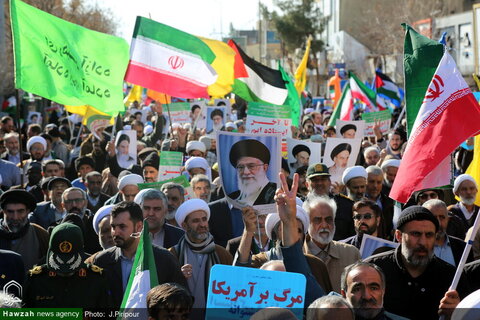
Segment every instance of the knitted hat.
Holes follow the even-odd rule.
[[[438,219],[427,209],[421,206],[414,205],[407,208],[403,210],[398,220],[397,229],[401,230],[404,225],[411,221],[415,221],[428,220],[432,222],[435,226],[435,230],[438,231],[439,227]]]

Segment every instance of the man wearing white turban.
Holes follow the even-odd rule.
[[[211,267],[216,264],[232,265],[233,259],[227,250],[220,246],[215,244],[213,237],[209,231],[208,221],[210,217],[210,210],[206,202],[200,199],[192,199],[185,202],[177,209],[175,218],[179,226],[185,230],[185,234],[180,240],[178,244],[168,249],[180,262],[182,273],[187,280],[190,291],[195,298],[193,308],[205,308],[206,304],[206,286],[208,286],[208,281]]]
[[[451,213],[461,219],[466,230],[473,226],[473,224],[477,216],[479,211],[479,207],[475,203],[476,198],[478,191],[477,184],[474,178],[470,175],[466,174],[462,174],[455,179],[454,184],[453,192],[460,200],[457,204],[453,205],[448,208]]]

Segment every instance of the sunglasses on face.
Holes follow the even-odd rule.
[[[438,197],[438,196],[435,192],[432,192],[428,193],[423,193],[418,197],[423,200],[430,199],[437,199]]]
[[[365,214],[357,214],[353,216],[353,219],[358,221],[363,219],[366,220],[370,220],[373,216],[373,214],[369,213]]]

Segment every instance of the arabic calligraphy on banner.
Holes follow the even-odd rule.
[[[269,307],[289,308],[301,320],[303,310],[306,281],[305,277],[301,274],[286,272],[270,271],[251,268],[238,267],[222,265],[214,265],[211,270],[207,301],[207,319],[248,319],[258,310]]]
[[[181,169],[183,162],[183,153],[179,152],[169,151],[162,151],[160,155],[160,163],[159,170],[158,181],[166,180],[177,177],[181,174]]]
[[[249,102],[246,121],[246,132],[254,134],[280,134],[283,138],[287,137],[291,137],[291,111],[289,106],[271,105]]]

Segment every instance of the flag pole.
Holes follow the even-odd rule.
[[[84,125],[83,122],[83,118],[82,121],[79,131],[79,132],[76,139],[75,143],[74,148],[75,149],[77,145],[83,129]]]
[[[170,112],[169,105],[170,104],[166,103],[167,111],[169,118],[170,133],[172,137],[173,137],[173,135],[172,120]],[[167,100],[167,96],[165,93],[164,95],[165,101],[169,101]]]
[[[15,88],[16,108],[16,118],[17,126],[19,134],[19,151],[20,167],[21,171],[20,180],[20,186],[22,186],[23,188],[24,180],[24,169],[23,156],[23,152],[22,133],[20,123],[20,97],[19,90]]]
[[[401,122],[402,119],[405,114],[406,110],[406,105],[404,105],[404,106],[395,125],[393,129],[394,130],[396,130]]]

